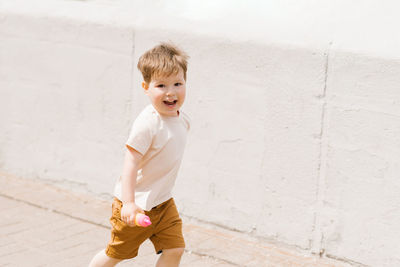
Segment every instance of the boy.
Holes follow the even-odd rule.
[[[180,218],[171,193],[176,178],[183,154],[187,133],[190,127],[188,118],[180,109],[185,99],[186,87],[187,55],[172,44],[162,43],[141,56],[138,63],[138,69],[142,72],[143,78],[142,86],[151,103],[139,115],[133,124],[126,146],[127,147],[122,175],[116,185],[114,190],[115,198],[112,207],[112,216],[110,220],[112,226],[111,239],[106,249],[98,253],[92,260],[89,267],[106,266],[114,266],[122,260],[136,257],[140,245],[149,238],[152,242],[158,255],[162,253],[155,266],[179,266],[180,260],[184,250],[185,244],[182,233],[182,222]],[[135,225],[134,218],[137,213],[144,213],[149,216],[152,223],[149,227],[139,227]]]

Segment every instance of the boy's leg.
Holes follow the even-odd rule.
[[[122,261],[123,260],[119,259],[112,258],[106,255],[105,250],[103,250],[96,254],[92,260],[89,265],[89,267],[112,267]]]
[[[158,261],[157,262],[156,267],[178,267],[182,256],[184,252],[184,248],[176,248],[174,249],[164,249]]]

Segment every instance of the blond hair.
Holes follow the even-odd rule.
[[[162,43],[158,45],[144,53],[139,59],[137,67],[142,72],[143,78],[146,83],[150,83],[153,77],[167,77],[173,74],[177,74],[181,69],[184,75],[184,79],[186,80],[187,64],[188,57],[186,53],[174,45],[170,43]]]

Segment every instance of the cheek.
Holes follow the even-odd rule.
[[[181,99],[185,99],[186,94],[186,90],[183,90],[179,92],[179,96]]]
[[[157,101],[161,101],[163,97],[163,94],[160,92],[156,92],[152,94],[152,99],[157,102]]]

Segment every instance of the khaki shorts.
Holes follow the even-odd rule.
[[[182,221],[180,218],[173,198],[155,207],[149,211],[145,211],[145,214],[149,216],[152,223],[151,225],[147,227],[129,226],[121,220],[121,214],[122,202],[115,197],[112,207],[112,216],[110,220],[112,226],[111,239],[106,249],[106,254],[110,257],[118,259],[130,259],[137,256],[139,247],[143,242],[149,238],[153,244],[157,254],[161,253],[163,249],[184,248],[185,244],[182,232]]]

